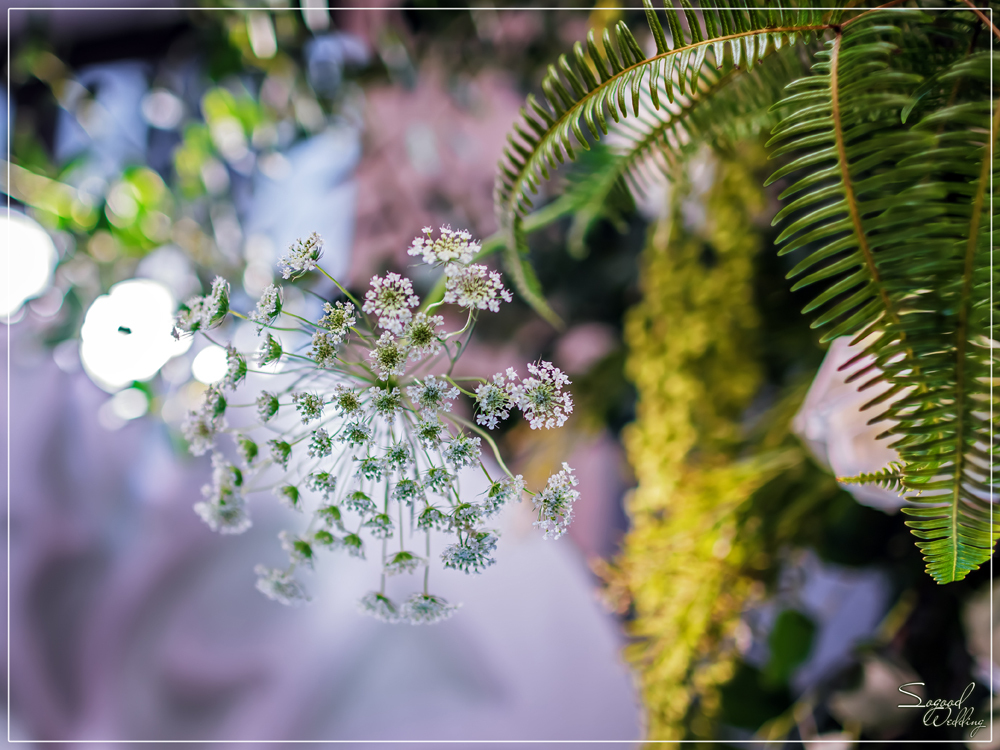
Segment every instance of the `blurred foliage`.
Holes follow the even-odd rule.
[[[627,371],[638,389],[637,421],[624,432],[624,441],[639,484],[626,506],[633,524],[609,576],[609,597],[635,610],[630,632],[638,639],[626,652],[640,674],[647,709],[650,739],[675,740],[685,737],[685,720],[695,702],[710,716],[719,708],[718,686],[732,677],[735,654],[734,631],[747,598],[764,592],[745,571],[755,563],[758,550],[743,544],[739,528],[748,521],[738,513],[754,492],[790,462],[787,452],[773,449],[745,459],[739,455],[743,438],[740,418],[761,385],[761,368],[755,357],[759,323],[753,297],[753,262],[762,240],[746,228],[763,204],[763,195],[750,177],[753,162],[763,160],[759,148],[752,153],[750,165],[733,160],[720,165],[707,199],[709,220],[701,235],[684,228],[680,198],[691,189],[678,174],[672,217],[651,228],[641,276],[646,298],[626,317]]]

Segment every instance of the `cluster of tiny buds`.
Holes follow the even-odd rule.
[[[341,551],[358,560],[380,555],[382,586],[359,601],[360,611],[387,622],[434,623],[451,617],[459,607],[428,591],[431,533],[452,535],[438,558],[442,566],[474,575],[493,565],[500,534],[487,523],[507,505],[519,502],[526,490],[523,478],[509,473],[493,480],[483,463],[482,451],[489,448],[500,466],[505,466],[490,433],[517,408],[534,430],[563,426],[573,407],[567,376],[549,362],[529,363],[523,379],[513,367],[480,382],[471,392],[450,376],[481,311],[497,312],[500,302],[512,300],[499,274],[473,262],[481,249],[468,232],[442,227],[437,237],[427,227],[408,250],[444,272],[444,298],[422,310],[411,280],[392,272],[374,278],[360,303],[319,265],[324,244],[318,234],[295,243],[278,263],[284,278],[293,280],[314,270],[330,278],[347,298],[323,303],[321,314],[308,319],[287,309],[281,286],[266,286],[254,309],[244,316],[262,338],[255,362],[260,366],[295,362],[294,380],[275,391],[260,390],[247,404],[231,404],[227,392],[236,389],[253,371],[247,357],[228,345],[226,376],[206,389],[202,406],[190,412],[182,430],[194,455],[212,454],[212,476],[194,510],[212,530],[225,534],[240,534],[252,525],[246,499],[256,476],[268,465],[280,469],[281,480],[268,482],[281,503],[311,518],[304,531],[279,536],[290,563],[285,569],[257,566],[257,589],[283,604],[301,604],[310,598],[294,572],[313,569],[320,550]],[[536,524],[548,539],[561,536],[572,519],[576,479],[566,464],[533,499]],[[228,283],[217,278],[209,294],[188,300],[178,312],[175,335],[218,327],[230,312]],[[386,594],[385,579],[408,578],[421,572],[423,589],[396,603]],[[460,472],[480,468],[489,480],[489,490],[479,498],[464,497],[459,486]],[[431,311],[444,303],[466,309],[468,319],[461,331],[445,331],[445,318]],[[255,409],[259,426],[237,431],[228,427],[226,411],[243,406]],[[220,434],[232,435],[240,465],[233,464],[215,444]],[[475,422],[466,421],[452,405],[464,394],[472,400]],[[437,372],[432,365],[447,354],[447,359]],[[303,343],[295,344],[295,332],[301,331]]]

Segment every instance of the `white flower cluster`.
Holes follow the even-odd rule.
[[[484,265],[468,265],[450,264],[445,267],[446,282],[444,302],[457,304],[463,307],[499,312],[499,300],[512,302],[512,294],[504,288],[499,272],[490,272]]]
[[[548,362],[527,365],[530,376],[522,380],[512,367],[468,391],[451,374],[482,310],[498,311],[500,301],[512,299],[498,273],[471,263],[480,247],[467,232],[443,228],[436,240],[428,228],[409,250],[444,272],[445,298],[421,311],[411,280],[392,272],[373,278],[362,303],[348,293],[311,310],[289,310],[280,286],[268,286],[247,319],[262,337],[257,363],[287,362],[288,379],[272,391],[260,391],[241,405],[256,410],[257,425],[237,432],[226,426],[227,390],[235,389],[248,378],[247,356],[228,346],[226,377],[206,390],[203,405],[190,413],[183,430],[195,455],[212,452],[213,474],[194,510],[212,530],[235,535],[250,527],[246,496],[270,487],[281,503],[303,515],[303,529],[279,536],[289,561],[286,568],[257,567],[257,589],[283,604],[300,604],[310,599],[295,572],[312,570],[329,553],[380,561],[382,586],[359,602],[360,610],[385,622],[423,624],[448,619],[458,607],[427,590],[431,568],[441,566],[473,574],[494,565],[499,535],[486,524],[507,505],[520,501],[526,490],[523,477],[504,472],[480,498],[463,497],[458,481],[461,471],[482,469],[482,450],[498,450],[485,429],[494,429],[518,407],[534,428],[560,426],[573,409],[566,376]],[[575,479],[566,466],[533,501],[546,537],[561,535],[572,516]],[[178,328],[193,331],[221,324],[228,313],[228,288],[220,278],[209,295],[191,301],[179,311]],[[279,264],[286,279],[320,268],[322,239],[315,235],[292,246]],[[446,317],[431,312],[443,303],[465,308],[467,323],[459,331],[446,331]],[[231,434],[241,466],[230,463],[216,444],[220,434]],[[453,404],[464,395],[475,408],[475,423],[466,421]],[[449,536],[438,558],[429,554],[431,533]],[[392,591],[420,579],[424,585],[401,596],[387,593],[385,581],[390,579]],[[281,474],[275,483],[273,471],[265,482],[261,472],[274,468]]]
[[[384,277],[374,276],[371,281],[371,289],[366,293],[365,302],[362,309],[366,313],[378,316],[378,326],[397,334],[402,333],[404,325],[409,322],[412,316],[411,308],[420,304],[419,297],[413,293],[412,282],[396,273],[390,272]]]
[[[288,253],[279,259],[278,265],[284,279],[293,279],[315,269],[322,255],[323,245],[323,239],[315,232],[305,240],[298,240],[290,247]]]
[[[424,236],[415,238],[407,252],[412,256],[422,255],[424,264],[435,265],[455,262],[466,264],[470,263],[481,248],[478,242],[471,241],[471,234],[464,230],[453,231],[450,226],[442,226],[439,230],[439,235],[438,239],[432,239],[433,233],[431,227],[424,227],[422,231]]]
[[[229,311],[229,283],[221,277],[216,277],[213,282],[209,294],[190,298],[184,303],[180,305],[175,321],[173,332],[174,338],[180,338],[181,333],[190,333],[215,327],[224,320]]]
[[[565,533],[573,518],[573,505],[579,497],[579,492],[573,488],[577,485],[578,481],[568,464],[563,463],[561,471],[550,477],[544,490],[534,497],[534,510],[537,514],[538,519],[533,525],[542,529],[546,539],[555,539]]]
[[[280,288],[273,284],[269,284],[264,290],[254,310],[247,316],[248,320],[257,325],[256,331],[259,336],[265,327],[270,327],[281,311],[282,301]]]
[[[477,423],[485,426],[489,429],[495,429],[501,420],[507,419],[511,408],[516,407],[520,408],[532,429],[562,427],[573,409],[572,395],[564,389],[571,381],[564,373],[549,362],[542,361],[537,364],[528,363],[529,377],[520,380],[514,368],[508,368],[505,373],[496,373],[492,383],[481,384],[476,391]]]

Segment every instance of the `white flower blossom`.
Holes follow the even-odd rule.
[[[334,388],[333,404],[342,416],[350,416],[361,410],[361,402],[357,394],[352,390],[344,385],[338,384]]]
[[[303,392],[292,392],[292,400],[301,418],[303,424],[307,424],[312,421],[321,418],[324,408],[324,402],[323,397],[315,393]]]
[[[213,531],[223,534],[242,534],[252,525],[241,490],[243,479],[240,470],[228,462],[220,453],[213,453],[212,459],[213,469],[212,483],[202,487],[202,493],[206,500],[195,504],[194,510]]]
[[[431,624],[443,621],[453,616],[461,605],[451,605],[444,598],[429,594],[415,593],[405,601],[400,610],[399,620],[413,625],[422,624]]]
[[[432,228],[424,227],[422,231],[424,236],[415,238],[407,252],[413,256],[422,255],[424,264],[433,265],[441,263],[458,262],[467,265],[481,249],[479,243],[471,240],[471,234],[465,230],[453,231],[450,226],[443,226],[439,228],[440,235],[438,239],[432,240]]]
[[[506,477],[492,483],[483,504],[485,517],[490,517],[496,514],[504,505],[520,501],[525,487],[525,482],[521,474],[514,477]]]
[[[214,327],[222,323],[229,311],[229,283],[221,277],[217,276],[213,281],[211,289],[208,295],[191,298],[181,305],[176,317],[173,334],[175,338],[179,338],[180,332],[192,333],[198,330],[202,330]]]
[[[357,322],[354,305],[349,302],[338,301],[333,305],[326,301],[323,307],[324,316],[319,320],[319,325],[327,330],[334,342],[339,345],[348,338],[350,330]]]
[[[286,254],[279,259],[278,264],[284,279],[296,278],[316,268],[317,263],[322,254],[323,246],[323,241],[319,234],[314,232],[305,240],[300,239],[293,243]]]
[[[478,460],[481,452],[480,445],[482,440],[478,437],[469,437],[464,433],[460,433],[445,445],[443,453],[446,459],[453,465],[456,470],[468,466],[473,466]]]
[[[476,422],[492,430],[496,428],[499,423],[509,417],[510,408],[515,405],[515,401],[511,393],[517,382],[517,374],[513,368],[508,368],[505,374],[499,373],[495,374],[493,383],[485,383],[476,388],[476,405],[477,409]]]
[[[383,570],[387,576],[392,576],[407,573],[411,573],[415,571],[420,567],[427,563],[424,559],[407,551],[400,551],[391,557],[384,566]]]
[[[396,334],[402,333],[404,325],[413,317],[410,308],[419,305],[419,296],[414,295],[411,280],[389,271],[385,277],[374,276],[371,281],[372,288],[366,293],[365,302],[362,308],[364,312],[378,316],[378,326]]]
[[[573,519],[573,505],[581,493],[574,489],[578,482],[571,467],[566,463],[562,463],[562,470],[550,477],[544,490],[533,497],[534,510],[537,514],[538,520],[532,524],[543,530],[545,539],[556,539],[564,534]]]
[[[463,266],[456,264],[450,264],[445,267],[446,286],[443,301],[472,309],[488,309],[493,312],[499,312],[499,300],[512,302],[512,294],[503,287],[500,273],[489,271],[486,266],[480,265]]]
[[[359,422],[350,422],[344,426],[340,433],[340,441],[356,447],[365,445],[371,441],[372,437],[372,431],[366,424]]]
[[[332,452],[332,440],[326,429],[321,428],[313,431],[308,449],[308,455],[313,458],[320,458],[329,456]]]
[[[397,414],[402,406],[402,396],[398,388],[393,387],[389,389],[376,387],[372,387],[369,391],[370,397],[370,405],[373,413],[385,420],[387,424],[392,425],[394,422]]]
[[[365,595],[359,602],[359,611],[364,614],[374,617],[382,622],[393,623],[399,621],[399,613],[396,607],[390,599],[382,594],[374,591]]]
[[[338,346],[338,342],[336,338],[331,332],[324,330],[316,330],[313,335],[309,355],[321,369],[336,369],[337,365]]]
[[[563,388],[571,382],[567,376],[549,362],[542,361],[537,365],[528,363],[527,368],[531,376],[522,380],[520,384],[510,389],[511,396],[515,399],[532,429],[560,427],[565,423],[573,408],[572,398],[570,392],[564,392]]]
[[[226,349],[227,365],[227,371],[221,382],[222,385],[234,390],[246,378],[247,370],[247,365],[245,357],[241,354],[231,345],[227,345]]]
[[[279,401],[277,395],[263,390],[256,400],[259,417],[263,423],[268,421],[279,411]]]
[[[226,400],[220,388],[215,385],[207,387],[205,392],[203,402],[199,409],[190,411],[182,427],[182,432],[189,443],[189,449],[192,455],[199,456],[204,454],[214,446],[215,435],[228,427],[224,418],[226,406]]]
[[[302,585],[287,572],[258,565],[254,571],[258,577],[256,588],[269,598],[287,606],[298,606],[311,600]]]
[[[422,414],[432,414],[438,411],[451,412],[452,402],[459,394],[458,389],[448,383],[444,379],[431,375],[407,388],[407,393],[414,404]]]
[[[377,371],[379,380],[388,381],[391,376],[400,376],[404,374],[407,357],[405,352],[390,332],[386,330],[377,341],[375,350],[370,350],[370,357]]]
[[[281,288],[273,284],[269,284],[263,291],[254,311],[247,316],[249,321],[256,324],[256,334],[260,335],[263,329],[270,326],[281,312],[282,302]]]
[[[313,569],[314,556],[314,552],[310,543],[306,540],[291,534],[287,531],[282,530],[278,535],[282,547],[289,555],[291,562],[309,569]]]
[[[418,361],[423,358],[437,354],[442,349],[442,344],[436,329],[444,325],[444,317],[435,315],[428,315],[423,312],[417,312],[403,329],[403,335],[406,341],[409,359],[413,361]]]
[[[461,542],[446,547],[441,556],[445,567],[456,569],[466,573],[479,573],[496,562],[490,555],[496,548],[498,537],[491,531],[470,532]]]

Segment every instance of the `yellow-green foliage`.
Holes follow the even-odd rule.
[[[674,218],[651,229],[642,271],[645,298],[627,316],[624,336],[630,352],[626,370],[638,389],[637,421],[625,432],[625,444],[639,484],[628,506],[633,526],[610,576],[611,589],[624,594],[634,607],[635,619],[630,629],[637,640],[626,653],[639,672],[648,714],[648,738],[657,741],[684,737],[686,717],[696,735],[708,730],[707,720],[690,717],[712,714],[718,703],[717,687],[731,676],[735,651],[734,634],[740,612],[751,591],[762,588],[742,573],[754,553],[739,542],[737,509],[782,465],[777,456],[734,460],[743,440],[740,419],[761,383],[761,371],[754,354],[758,323],[752,292],[753,260],[761,245],[752,218],[763,209],[763,196],[750,169],[762,158],[758,152],[738,162],[719,162],[714,183],[706,198],[707,226],[695,232],[683,228],[681,204],[692,199],[683,182],[676,188]]]

